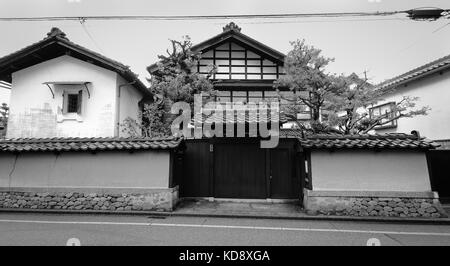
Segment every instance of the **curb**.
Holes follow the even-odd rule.
[[[146,215],[163,217],[172,215],[172,212],[162,211],[120,211],[98,210],[67,210],[57,209],[59,210],[51,209],[8,209],[4,208],[0,209],[0,213],[26,213],[31,214],[29,213],[38,214],[71,214],[76,215],[74,214],[93,215],[130,215],[137,216],[141,215],[142,216]]]
[[[408,218],[386,217],[362,217],[340,216],[312,216],[282,216],[260,215],[232,214],[222,214],[188,213],[172,213],[168,216],[200,217],[228,218],[243,218],[262,219],[285,220],[293,220],[316,221],[344,221],[367,222],[390,223],[399,223],[406,224],[404,223],[417,224],[431,224],[450,225],[450,218]]]
[[[409,218],[387,217],[361,217],[339,216],[284,216],[262,215],[236,214],[201,213],[179,212],[155,211],[124,211],[80,210],[62,210],[42,209],[38,210],[34,209],[0,209],[0,213],[29,213],[52,214],[65,214],[102,215],[117,215],[152,216],[148,218],[163,219],[167,217],[201,217],[224,218],[270,219],[277,220],[288,220],[321,221],[343,221],[366,222],[390,223],[413,224],[429,224],[450,225],[450,218]]]

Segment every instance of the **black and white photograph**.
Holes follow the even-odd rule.
[[[450,3],[446,0],[184,0],[0,0],[0,246],[153,246],[153,256],[177,263],[194,264],[276,263],[289,246],[375,246],[450,246]],[[288,249],[291,257],[301,249]]]

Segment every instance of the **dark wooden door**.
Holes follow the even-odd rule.
[[[266,161],[265,150],[259,148],[259,144],[237,143],[229,143],[225,144],[214,144],[214,197],[219,198],[243,198],[254,199],[267,197],[266,184]]]
[[[186,141],[186,150],[184,156],[183,169],[183,173],[181,173],[180,192],[180,197],[210,197],[210,158],[211,158],[210,151],[210,145],[208,141],[199,140],[201,141]]]
[[[270,151],[270,198],[277,199],[298,199],[299,195],[300,184],[298,179],[294,173],[293,160],[294,155],[292,153],[290,149],[274,149]]]
[[[441,202],[446,203],[450,203],[450,150],[432,150],[427,152],[427,157],[429,169],[432,188],[433,191],[437,191],[439,195]]]

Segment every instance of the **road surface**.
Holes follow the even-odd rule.
[[[61,246],[66,245],[69,239],[79,241],[81,245],[235,245],[341,245],[348,245],[365,246],[370,238],[383,245],[450,245],[450,225],[442,225],[395,224],[364,222],[341,222],[256,219],[185,217],[176,217],[160,218],[141,216],[101,215],[43,214],[15,213],[0,213],[0,245],[52,245]]]

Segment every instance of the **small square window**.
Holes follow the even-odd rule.
[[[78,109],[78,94],[68,94],[68,100],[67,113],[77,113]]]
[[[63,113],[68,114],[74,113],[81,114],[82,100],[82,92],[81,90],[77,92],[79,93],[69,92],[64,93],[63,98]]]

